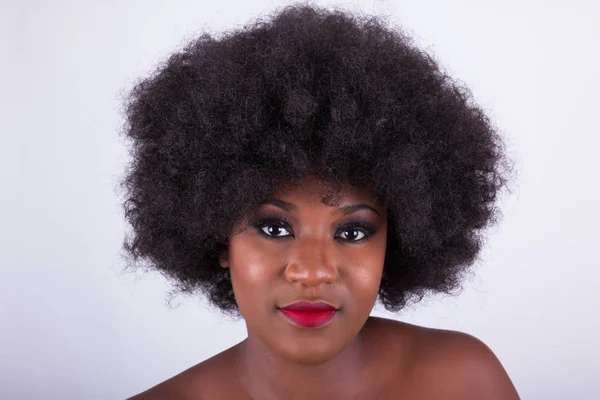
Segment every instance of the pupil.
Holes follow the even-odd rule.
[[[276,235],[281,232],[279,232],[280,227],[276,226],[271,226],[270,228],[270,232],[272,235]]]
[[[355,230],[348,230],[347,233],[352,232],[351,234],[347,234],[348,238],[352,240],[356,238],[357,234],[357,231]]]

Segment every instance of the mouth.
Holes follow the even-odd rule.
[[[324,302],[317,302],[299,301],[283,307],[280,309],[285,317],[294,325],[305,328],[317,328],[325,325],[332,320],[338,310],[336,307]]]

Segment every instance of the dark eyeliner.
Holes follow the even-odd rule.
[[[259,234],[270,239],[282,239],[288,237],[294,237],[293,231],[291,227],[291,222],[285,215],[271,215],[273,216],[260,217],[250,224],[255,228]],[[335,238],[347,243],[360,243],[366,240],[376,232],[376,228],[372,223],[362,220],[351,220],[339,225],[337,228]],[[261,229],[267,226],[277,226],[285,229],[290,232],[290,235],[282,236],[276,236],[268,235]],[[359,240],[351,240],[340,238],[338,234],[348,230],[357,230],[364,233],[365,237]]]
[[[291,223],[289,219],[283,215],[275,215],[271,216],[265,217],[260,217],[250,225],[255,228],[259,234],[270,239],[282,239],[288,237],[293,237],[293,231],[291,227]],[[262,229],[266,226],[277,226],[285,229],[289,231],[290,235],[283,236],[279,237],[266,234]]]
[[[361,220],[352,220],[344,223],[338,227],[337,232],[342,232],[355,229],[361,231],[365,234],[365,237],[359,240],[350,240],[339,238],[336,232],[336,237],[345,242],[352,243],[360,243],[366,240],[376,232],[376,227],[372,223]]]

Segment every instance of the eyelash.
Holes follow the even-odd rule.
[[[280,216],[263,218],[253,223],[252,226],[262,235],[270,239],[277,240],[289,237],[293,237],[290,220],[286,217],[282,215],[278,215]],[[363,233],[364,237],[359,240],[351,240],[340,238],[336,235],[336,239],[339,239],[345,242],[354,243],[360,243],[366,240],[375,233],[375,227],[370,223],[360,220],[352,220],[337,227],[337,232],[342,232],[350,230],[356,230]],[[267,226],[277,226],[290,231],[291,235],[281,236],[274,236],[266,234],[262,229]]]

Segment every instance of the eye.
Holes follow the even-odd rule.
[[[357,220],[353,221],[350,221],[339,227],[337,236],[335,237],[343,241],[353,243],[358,243],[362,242],[366,240],[376,232],[376,228],[369,222],[361,220]]]
[[[252,224],[257,231],[263,236],[274,239],[282,239],[288,237],[295,237],[289,221],[285,216],[278,216],[276,217],[269,217],[261,219]],[[353,243],[360,243],[366,240],[375,233],[376,229],[371,223],[359,220],[354,221],[350,221],[338,227],[335,238],[344,242]]]
[[[290,236],[293,236],[292,231],[290,224],[286,218],[282,216],[274,217],[263,218],[259,220],[252,224],[257,231],[262,235],[271,238],[282,238]]]
[[[259,228],[263,233],[269,236],[276,237],[280,237],[291,236],[291,234],[283,225],[275,223],[268,223]]]
[[[359,229],[353,228],[351,229],[345,229],[340,236],[342,239],[350,241],[359,241],[365,238],[366,236],[365,232]]]

